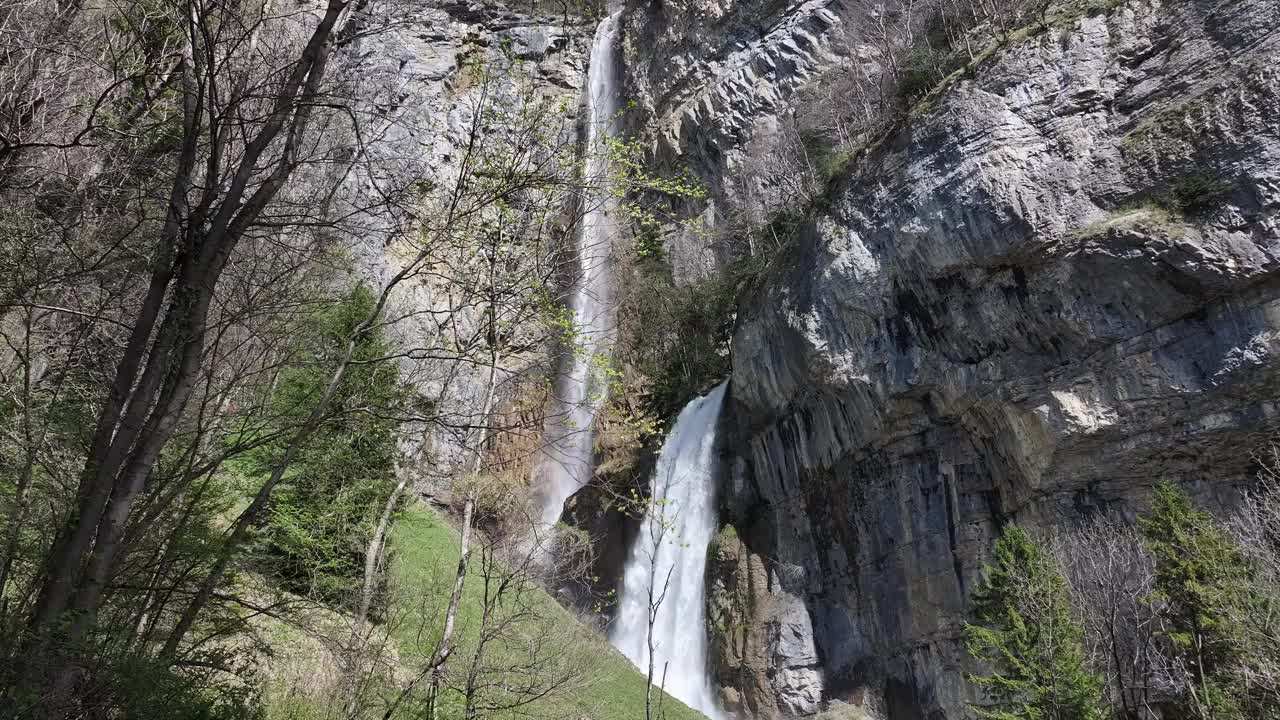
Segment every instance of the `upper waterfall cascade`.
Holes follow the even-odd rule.
[[[612,122],[617,110],[616,40],[621,10],[602,20],[595,33],[588,72],[588,135],[584,180],[601,191],[598,197],[588,199],[577,240],[581,271],[573,290],[571,306],[578,335],[570,372],[561,384],[558,410],[542,472],[541,511],[543,524],[557,523],[567,498],[586,484],[592,473],[593,426],[606,389],[597,371],[596,357],[608,353],[614,330],[613,294],[613,248],[616,202],[607,190],[608,158],[604,145],[612,131]]]
[[[684,407],[661,449],[652,484],[650,506],[625,567],[617,617],[611,633],[611,641],[644,672],[649,666],[651,639],[655,684],[664,678],[667,692],[714,720],[724,715],[715,699],[709,676],[705,602],[706,551],[718,528],[715,502],[716,426],[727,385],[722,383],[706,396],[697,398]],[[648,615],[655,602],[657,610],[650,639]]]

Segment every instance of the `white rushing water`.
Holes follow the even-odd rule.
[[[716,426],[725,391],[723,383],[706,396],[695,399],[683,409],[661,449],[652,484],[652,501],[625,568],[617,615],[610,635],[612,643],[644,672],[649,668],[648,621],[651,587],[655,598],[662,596],[653,627],[654,683],[661,683],[665,666],[667,692],[712,719],[724,717],[714,698],[709,676],[705,610],[705,573],[707,548],[717,529],[714,482]]]
[[[595,358],[608,353],[614,330],[612,240],[615,235],[616,203],[607,189],[608,160],[604,146],[612,131],[611,124],[617,110],[616,43],[620,11],[605,18],[596,29],[588,73],[588,136],[584,174],[589,185],[601,189],[596,198],[588,198],[577,241],[582,270],[573,289],[571,306],[578,335],[578,344],[568,376],[561,382],[558,411],[554,415],[550,442],[541,470],[540,503],[544,525],[557,523],[566,499],[586,484],[592,472],[594,422],[599,406],[604,401],[605,386],[596,370]]]

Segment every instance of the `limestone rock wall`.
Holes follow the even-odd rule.
[[[761,285],[742,303],[733,348],[726,512],[743,541],[735,557],[718,563],[717,586],[753,588],[756,644],[723,641],[719,670],[752,669],[730,692],[741,697],[763,683],[773,688],[774,705],[759,701],[764,713],[807,714],[832,701],[863,702],[871,693],[891,720],[964,718],[966,661],[960,631],[969,595],[1001,526],[1013,520],[1047,532],[1098,512],[1131,518],[1143,509],[1154,481],[1179,482],[1207,505],[1229,505],[1252,476],[1251,452],[1280,427],[1280,5],[1264,0],[1131,0],[1087,13],[1010,45],[950,88],[897,132],[853,163]],[[792,668],[809,666],[817,658],[803,694],[780,689]],[[794,702],[814,691],[819,702]]]
[[[383,30],[355,43],[348,81],[358,88],[364,114],[385,120],[369,123],[368,156],[347,178],[349,213],[362,225],[361,240],[350,248],[358,278],[375,286],[384,284],[414,255],[413,219],[367,214],[361,208],[376,204],[379,193],[411,179],[424,188],[453,188],[482,91],[477,76],[482,71],[497,79],[484,89],[490,102],[516,104],[518,94],[533,95],[564,106],[564,115],[546,132],[562,134],[561,142],[574,143],[594,23],[589,17],[552,11],[538,12],[499,0],[427,0],[417,3],[374,9]],[[450,482],[474,451],[474,430],[486,395],[487,371],[478,365],[406,358],[401,371],[427,398],[440,400],[431,411],[443,417],[430,433],[407,444],[408,466],[419,472],[417,490],[437,503],[450,504]],[[399,320],[392,328],[403,347],[425,347],[441,332],[436,321],[451,304],[450,289],[431,282],[432,273],[422,273],[396,289],[386,314]],[[548,354],[526,354],[507,363],[508,375],[500,376],[499,402],[513,391],[513,379],[534,364],[552,362]],[[483,317],[459,318],[463,336]],[[431,190],[427,190],[420,212],[434,212]],[[481,132],[502,132],[502,128],[485,126]]]
[[[708,557],[708,621],[714,667],[712,673],[725,709],[739,716],[812,715],[822,707],[822,670],[813,635],[811,620],[802,597],[783,591],[775,572],[762,557],[749,551],[729,525],[717,540]]]
[[[625,119],[631,130],[649,141],[654,173],[690,172],[708,192],[707,200],[685,201],[678,212],[702,217],[712,227],[724,214],[741,211],[744,199],[736,196],[726,180],[746,157],[750,139],[773,128],[796,90],[832,62],[848,0],[681,0],[643,3],[632,0],[624,17],[624,97],[631,109]],[[677,283],[699,279],[726,260],[724,249],[699,232],[675,231],[666,243]]]

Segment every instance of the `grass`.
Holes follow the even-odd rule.
[[[587,678],[563,697],[548,698],[543,705],[528,711],[543,717],[588,718],[595,720],[633,720],[644,717],[645,695],[645,678],[630,662],[610,645],[601,633],[587,626],[543,591],[536,589],[529,599],[538,623],[550,623],[569,640],[564,646],[567,656],[560,659],[568,665],[587,668]],[[393,532],[391,578],[402,594],[406,591],[435,600],[414,609],[419,619],[435,620],[443,615],[459,554],[458,534],[434,512],[424,507],[415,506],[404,513]],[[473,575],[465,586],[456,624],[462,637],[460,656],[466,657],[475,640],[483,605],[483,588],[479,578]],[[401,652],[406,655],[420,655],[434,645],[438,630],[429,634],[428,648],[423,648],[416,628],[420,623],[410,621],[401,632],[394,633]],[[667,720],[700,720],[704,717],[670,697],[663,702]]]
[[[1099,237],[1114,229],[1142,226],[1167,228],[1172,231],[1182,227],[1182,220],[1181,216],[1160,205],[1151,202],[1147,202],[1141,205],[1119,208],[1103,218],[1087,226],[1076,233],[1076,237],[1083,239]]]
[[[628,660],[608,644],[607,639],[539,588],[515,600],[525,609],[513,634],[522,639],[550,638],[551,653],[540,658],[538,672],[575,678],[561,690],[516,711],[482,712],[481,717],[562,720],[641,720],[645,713],[645,678]],[[394,666],[388,674],[390,684],[404,686],[416,677],[438,642],[459,556],[459,535],[440,515],[418,503],[404,510],[392,533],[389,578],[392,599],[384,629],[389,633],[388,644]],[[332,693],[301,691],[297,677],[316,676],[313,685],[333,687],[334,660],[317,647],[315,637],[279,627],[271,635],[276,663],[287,659],[290,691],[283,690],[282,683],[266,694],[268,720],[317,720],[334,716]],[[478,556],[473,555],[456,622],[459,646],[449,663],[455,674],[465,669],[474,650],[484,606],[483,578],[478,575]],[[527,645],[518,640],[505,646],[494,642],[488,650],[490,657],[516,665],[527,657]],[[441,694],[439,718],[446,720],[463,717],[461,693],[447,690]],[[664,720],[706,720],[698,713],[669,697],[663,700]],[[396,687],[383,687],[373,692],[388,699],[396,694]],[[341,633],[342,621],[324,624]],[[415,708],[407,707],[403,717],[416,717]]]

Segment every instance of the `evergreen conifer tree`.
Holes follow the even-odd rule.
[[[272,501],[270,516],[259,537],[269,572],[291,589],[340,604],[348,602],[363,572],[363,550],[378,514],[395,484],[394,472],[399,424],[396,416],[405,399],[396,363],[386,359],[390,347],[376,328],[359,339],[353,363],[330,404],[332,411],[293,463]],[[300,340],[298,363],[282,372],[272,397],[279,424],[301,421],[331,378],[336,357],[356,327],[367,316],[375,300],[369,288],[360,284],[335,304],[318,313]],[[267,474],[284,447],[274,442],[251,454],[246,464],[249,475]]]
[[[1104,716],[1102,709],[1102,678],[1086,667],[1081,626],[1072,615],[1066,583],[1048,554],[1018,526],[1007,527],[995,547],[995,557],[973,598],[975,623],[967,626],[969,653],[991,667],[990,675],[970,676],[970,680],[986,691],[991,703],[973,708],[979,717],[989,720],[1101,720]]]
[[[1158,487],[1150,515],[1140,520],[1146,547],[1155,562],[1155,601],[1162,621],[1162,634],[1169,644],[1173,656],[1186,675],[1185,684],[1174,703],[1170,717],[1221,720],[1274,717],[1275,707],[1267,708],[1263,697],[1254,697],[1240,670],[1252,662],[1246,622],[1267,600],[1260,589],[1256,570],[1233,541],[1216,525],[1209,514],[1194,508],[1188,495],[1168,484]]]

